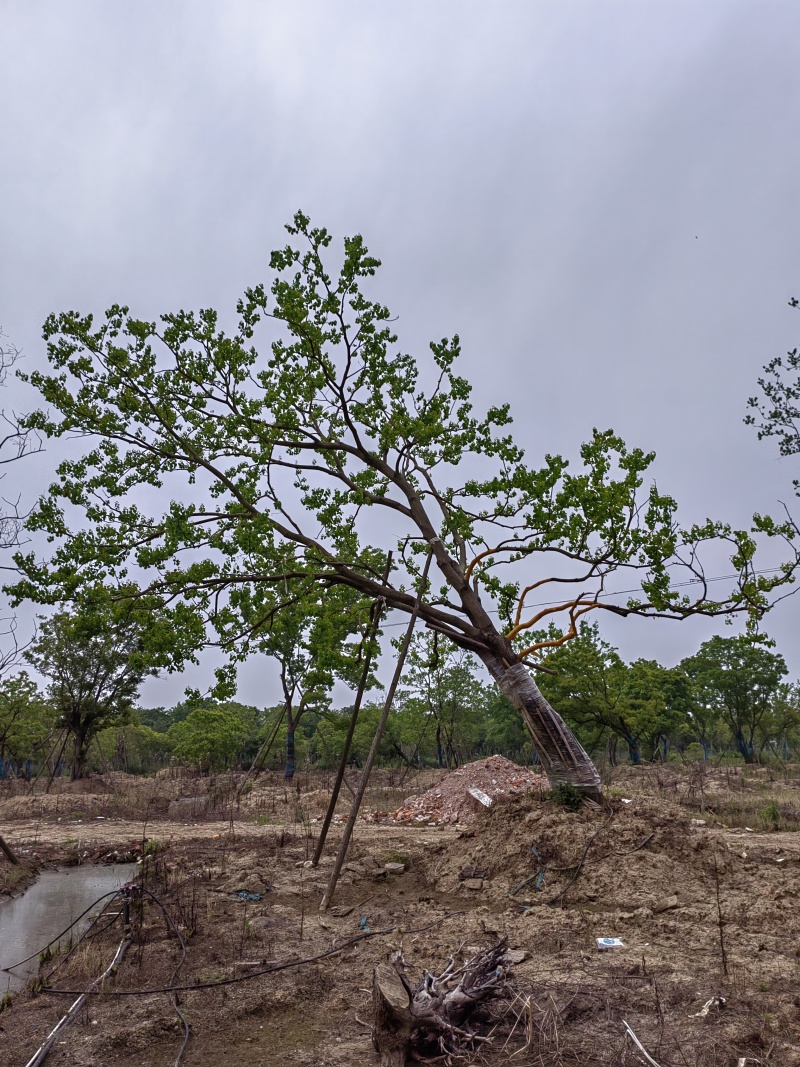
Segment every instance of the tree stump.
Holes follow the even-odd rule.
[[[508,994],[509,962],[506,957],[506,943],[502,941],[478,953],[459,967],[453,956],[439,976],[427,971],[413,988],[403,972],[402,956],[398,953],[387,963],[376,965],[373,976],[374,1023],[372,1041],[381,1058],[381,1067],[404,1067],[412,1051],[422,1059],[438,1056],[447,1057],[490,1040],[474,1031],[469,1018],[489,1001]]]
[[[393,964],[383,963],[376,966],[373,975],[373,991],[374,1025],[372,1038],[374,1046],[381,1056],[381,1067],[405,1067],[409,1051],[413,1023],[410,994],[401,976]]]

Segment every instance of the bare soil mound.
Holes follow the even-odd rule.
[[[800,1026],[800,999],[797,995],[798,939],[800,924],[795,901],[800,878],[800,836],[790,833],[761,834],[740,829],[710,827],[670,800],[639,795],[628,805],[612,799],[606,812],[586,809],[573,813],[525,795],[495,806],[427,864],[428,884],[439,894],[456,894],[483,907],[482,930],[509,938],[509,943],[529,953],[529,962],[518,975],[541,1012],[540,1023],[547,1029],[547,1011],[559,1020],[561,1047],[570,1047],[575,1057],[541,1062],[606,1062],[597,1049],[624,1056],[620,1019],[627,1019],[661,1065],[800,1064],[800,1050],[793,1039]],[[620,938],[622,948],[603,951],[597,941],[603,938]],[[541,1033],[541,1049],[553,1053],[553,1043]]]
[[[501,756],[495,756],[472,762],[446,774],[438,784],[421,794],[408,797],[392,817],[396,823],[412,822],[435,825],[463,823],[469,821],[479,812],[485,809],[484,804],[470,793],[470,789],[483,793],[491,802],[535,790],[539,798],[548,787],[546,778]]]

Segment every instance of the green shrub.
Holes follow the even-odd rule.
[[[573,812],[577,811],[581,806],[583,799],[583,793],[573,785],[569,783],[563,783],[551,789],[550,799],[555,803]]]

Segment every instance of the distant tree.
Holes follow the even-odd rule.
[[[175,723],[169,728],[168,737],[176,757],[188,763],[198,765],[205,771],[227,769],[232,766],[254,725],[251,708],[232,702],[212,706],[202,705],[194,708],[185,719]]]
[[[687,682],[686,701],[684,708],[684,727],[689,737],[700,745],[704,761],[708,761],[715,748],[723,748],[728,742],[728,728],[722,717],[719,706],[716,702],[708,702],[705,691],[696,687],[681,665],[676,669],[684,673]]]
[[[593,747],[609,734],[622,740],[627,746],[632,764],[641,764],[643,745],[649,758],[661,751],[664,755],[670,738],[679,722],[688,687],[684,678],[654,661],[641,659],[627,666],[613,646],[601,638],[597,625],[583,623],[574,641],[556,650],[548,660],[548,666],[557,673],[542,683],[543,689],[562,709],[567,720],[575,726]]]
[[[161,733],[166,733],[172,724],[186,719],[191,712],[199,707],[216,707],[220,701],[209,695],[203,696],[193,693],[172,707],[168,708],[137,708],[136,715],[137,722]]]
[[[138,723],[158,733],[165,734],[174,721],[180,720],[173,718],[170,712],[161,706],[156,708],[137,708],[135,717]]]
[[[228,605],[216,614],[214,623],[224,647],[232,649],[231,662],[240,660],[255,652],[273,659],[279,667],[285,731],[285,754],[284,779],[292,780],[296,767],[296,735],[302,720],[310,713],[319,714],[329,709],[330,694],[336,681],[340,680],[355,686],[361,670],[364,650],[358,639],[368,622],[370,601],[346,585],[335,585],[326,590],[316,583],[297,579],[290,584],[245,584],[231,592]],[[302,562],[291,549],[283,563],[286,569],[302,571]],[[233,687],[233,673],[229,666],[218,671],[221,688]]]
[[[511,702],[501,693],[495,689],[489,687],[485,692],[483,746],[491,754],[504,754],[519,760],[523,758],[528,759],[535,754],[531,746],[530,735],[526,730],[517,710]]]
[[[134,774],[148,773],[163,768],[172,756],[172,749],[166,733],[156,731],[135,721],[123,726],[106,728],[96,735],[94,744],[89,753],[88,761],[91,768],[105,770],[112,769]]]
[[[21,763],[39,754],[53,732],[55,718],[52,709],[44,698],[35,682],[24,671],[17,674],[0,679],[0,773],[6,758]]]
[[[77,779],[85,775],[88,747],[99,730],[131,721],[138,692],[144,678],[158,673],[158,666],[146,651],[144,638],[145,622],[130,602],[118,604],[99,600],[93,604],[85,604],[74,612],[63,611],[41,621],[38,636],[24,656],[48,682],[48,699],[62,728],[68,731],[73,744],[72,777]]]
[[[703,643],[696,654],[682,661],[681,667],[691,680],[694,690],[694,699],[708,709],[718,713],[731,731],[737,748],[746,762],[753,762],[756,756],[755,743],[758,732],[779,696],[782,682],[787,673],[787,667],[782,656],[754,643],[744,635],[727,638],[716,636]]]
[[[645,741],[649,757],[667,759],[672,741],[684,722],[690,703],[690,683],[682,671],[674,668],[667,668],[655,661],[639,658],[628,665],[623,684],[623,700],[626,710],[625,719],[640,744]]]
[[[787,761],[800,740],[800,683],[784,684],[780,686],[765,715],[759,723],[757,730],[760,757],[766,752]]]
[[[627,742],[632,762],[641,762],[638,742],[624,718],[623,694],[625,674],[625,665],[616,648],[601,638],[597,624],[581,623],[578,628],[577,636],[569,643],[554,650],[548,659],[548,667],[554,672],[553,676],[542,679],[541,686],[548,698],[559,706],[565,718],[577,732],[590,751],[598,746],[601,740],[610,733]]]
[[[412,642],[404,676],[403,719],[417,721],[411,730],[418,738],[405,735],[407,744],[420,740],[426,732],[434,744],[438,766],[450,768],[462,762],[459,753],[476,742],[483,708],[483,687],[475,675],[470,659],[464,651],[434,634],[419,633]]]
[[[601,794],[600,777],[588,755],[537,686],[530,672],[554,646],[576,638],[579,619],[589,612],[678,619],[743,612],[756,621],[768,607],[772,589],[789,579],[789,569],[767,576],[757,573],[752,534],[715,521],[681,529],[675,501],[646,480],[654,455],[628,446],[612,431],[595,429],[580,449],[577,470],[562,456],[546,454],[540,466],[527,465],[519,442],[508,430],[511,420],[507,404],[476,417],[469,384],[457,371],[459,337],[431,343],[427,365],[398,351],[390,310],[365,292],[379,266],[359,235],[346,239],[340,263],[330,265],[330,235],[299,212],[289,229],[290,244],[272,254],[273,284],[247,290],[232,334],[223,332],[215,310],[165,315],[161,324],[134,318],[125,307],[113,306],[102,321],[70,312],[49,318],[45,331],[53,374],[30,374],[47,405],[24,424],[53,438],[75,434],[92,445],[84,457],[62,461],[57,482],[40,502],[31,527],[47,531],[54,546],[49,562],[19,554],[24,577],[15,594],[45,603],[68,600],[90,575],[112,584],[140,573],[144,593],[192,605],[202,619],[213,619],[238,589],[284,588],[311,581],[327,592],[342,586],[408,614],[420,593],[419,622],[477,656],[522,717],[552,782],[568,781],[589,795]],[[700,560],[707,541],[727,549],[735,578],[712,600]],[[540,644],[530,633],[550,619],[560,619],[558,636]],[[424,558],[432,554],[441,577],[419,589]],[[639,590],[623,599],[612,596],[615,576]],[[388,549],[397,551],[396,568],[384,581]],[[74,508],[91,518],[70,528]]]

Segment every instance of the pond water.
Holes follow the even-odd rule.
[[[105,866],[88,865],[43,872],[32,886],[19,897],[0,902],[0,968],[6,967],[36,952],[33,959],[9,972],[0,970],[0,997],[6,990],[21,988],[38,970],[38,952],[101,896],[134,879],[139,871],[136,863]],[[87,927],[96,913],[108,901],[103,901],[93,909],[73,928],[79,933]],[[111,910],[117,910],[115,900]],[[63,940],[68,941],[69,933]]]

